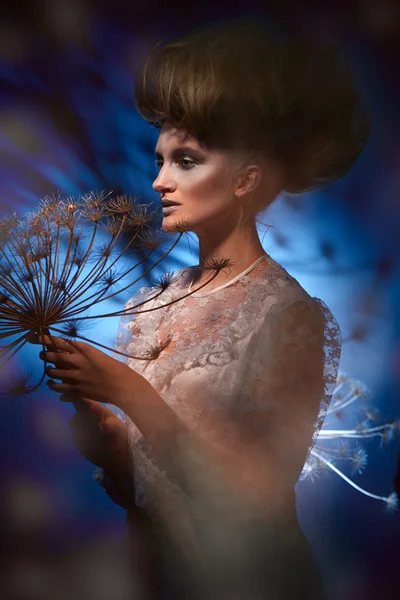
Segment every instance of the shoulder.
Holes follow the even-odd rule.
[[[292,319],[296,316],[303,316],[304,319],[312,319],[313,315],[315,320],[321,319],[324,313],[330,312],[325,303],[319,298],[311,296],[295,277],[290,274],[281,264],[270,257],[269,263],[263,274],[262,278],[267,285],[270,285],[271,281],[276,285],[271,286],[274,292],[268,302],[265,303],[264,315],[280,314],[285,315],[288,320]]]
[[[309,294],[296,278],[289,274],[285,268],[277,262],[272,260],[273,267],[271,271],[266,270],[263,276],[265,284],[265,290],[272,290],[263,297],[262,311],[260,323],[261,335],[269,335],[273,333],[277,335],[276,339],[282,343],[286,340],[291,340],[302,337],[304,343],[313,339],[317,346],[322,345],[324,336],[329,335],[329,329],[334,334],[336,338],[340,337],[340,329],[330,310],[322,300]]]
[[[266,319],[277,318],[283,319],[290,321],[302,315],[304,319],[310,318],[313,313],[316,318],[320,311],[317,299],[312,297],[302,286],[297,279],[292,276],[280,265],[276,262],[275,273],[275,284],[272,288],[273,292],[266,300],[264,307],[264,314]]]
[[[279,357],[283,357],[304,374],[314,371],[320,373],[321,368],[325,369],[325,380],[333,383],[337,372],[340,359],[342,344],[342,336],[338,322],[324,301],[317,297],[311,297],[298,283],[297,292],[292,289],[278,298],[265,314],[262,332],[264,340],[267,335],[273,348],[273,361],[279,361]]]
[[[274,341],[275,352],[287,352],[290,348],[297,353],[307,350],[307,352],[313,350],[319,353],[324,344],[325,328],[325,319],[324,315],[315,299],[302,294],[297,296],[293,296],[276,301],[271,307],[265,316],[264,330]]]

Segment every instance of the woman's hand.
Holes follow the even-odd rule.
[[[90,399],[98,402],[109,403],[117,405],[119,399],[128,395],[133,399],[136,390],[140,396],[140,385],[145,379],[132,369],[89,344],[82,342],[71,341],[58,337],[44,335],[37,338],[38,342],[46,346],[47,351],[41,351],[39,356],[42,360],[54,364],[54,368],[49,366],[46,369],[46,373],[52,378],[59,379],[63,383],[48,382],[49,388],[58,393],[62,393]]]
[[[93,464],[102,468],[111,475],[116,470],[130,466],[130,456],[127,425],[108,408],[98,402],[85,398],[79,398],[65,394],[59,398],[65,402],[71,401],[76,410],[76,414],[71,418],[70,425],[74,443],[81,454]]]
[[[113,486],[105,489],[114,502],[133,511],[134,502],[133,465],[131,452],[129,444],[128,429],[127,424],[114,415],[112,411],[100,403],[86,398],[79,398],[65,394],[59,398],[65,402],[71,401],[76,410],[76,414],[72,417],[70,424],[74,443],[81,454],[93,464],[102,468],[105,474],[112,478]]]

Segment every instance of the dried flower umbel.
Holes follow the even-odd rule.
[[[111,197],[110,193],[88,193],[78,200],[71,198],[63,199],[60,193],[44,198],[34,212],[25,214],[20,219],[15,213],[0,220],[0,340],[7,340],[0,348],[0,369],[36,334],[55,333],[80,339],[125,356],[140,359],[105,346],[80,334],[82,322],[92,319],[135,314],[135,309],[163,293],[170,286],[171,278],[167,275],[155,282],[156,294],[134,307],[105,314],[87,315],[87,311],[133,286],[168,255],[188,229],[187,221],[178,222],[174,229],[179,235],[168,251],[141,275],[132,279],[134,270],[161,245],[161,240],[151,229],[154,213],[149,214],[146,206],[125,195]],[[47,364],[44,363],[43,377],[34,385],[29,385],[29,377],[23,376],[2,395],[19,397],[35,391],[45,378]],[[213,273],[208,281],[181,297],[183,298],[200,289],[215,278],[221,270],[232,266],[228,258],[212,259],[205,268]],[[138,263],[126,268],[120,267],[122,257],[132,245],[149,250]],[[124,232],[132,232],[129,241],[121,244]]]
[[[0,220],[0,339],[9,341],[0,347],[0,369],[28,342],[32,334],[55,333],[83,340],[127,357],[146,360],[150,358],[129,355],[103,345],[82,335],[82,331],[89,320],[135,314],[135,310],[163,293],[170,285],[171,279],[167,274],[153,285],[157,291],[152,297],[131,308],[105,314],[87,315],[87,311],[133,286],[164,259],[188,230],[188,223],[182,220],[175,227],[178,237],[167,252],[141,275],[133,280],[129,277],[137,266],[148,258],[162,243],[151,227],[153,214],[148,214],[147,207],[124,195],[112,198],[109,193],[89,194],[78,200],[70,198],[63,199],[60,194],[42,199],[37,210],[20,218],[15,213]],[[385,502],[388,510],[396,510],[398,501],[394,491],[387,497],[372,494],[357,485],[337,467],[337,462],[351,463],[353,476],[362,473],[367,461],[367,455],[363,447],[342,443],[346,438],[359,440],[379,436],[382,443],[390,440],[399,429],[399,421],[372,426],[378,414],[370,408],[365,410],[362,421],[354,428],[329,429],[330,418],[343,419],[345,415],[344,409],[368,395],[366,387],[343,374],[339,374],[327,417],[301,474],[301,478],[312,480],[324,469],[330,468],[361,493]],[[29,385],[31,374],[23,374],[3,395],[18,397],[30,394],[44,381],[47,366],[44,362],[43,375],[35,385]],[[212,281],[221,270],[233,266],[227,257],[210,261],[204,268],[214,273],[203,285],[169,303],[148,310],[157,310],[191,295]],[[148,252],[141,261],[127,268],[119,268],[120,260],[132,245],[146,248]],[[120,243],[125,232],[133,232],[126,245]],[[349,392],[343,396],[342,389],[347,384]]]
[[[351,477],[362,474],[367,464],[367,453],[361,442],[373,438],[380,438],[381,445],[390,441],[400,429],[400,421],[382,422],[379,412],[368,404],[362,407],[358,407],[357,416],[357,424],[346,428],[344,422],[349,419],[354,420],[353,408],[355,403],[368,401],[370,397],[370,391],[363,383],[354,379],[343,373],[339,373],[337,378],[336,385],[324,423],[301,474],[301,479],[314,481],[322,471],[329,469],[337,474],[350,485],[362,494],[385,503],[388,512],[395,512],[398,506],[398,495],[393,491],[387,496],[381,496],[370,492],[356,484],[352,479],[343,472],[346,464],[351,466]],[[343,425],[339,427],[332,428],[332,421]],[[340,469],[338,464],[343,465]]]

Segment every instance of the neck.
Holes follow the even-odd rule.
[[[255,262],[259,257],[266,254],[260,242],[255,224],[255,222],[245,228],[228,228],[214,236],[209,235],[199,236],[199,258],[198,275],[197,280],[206,280],[210,278],[210,271],[206,271],[204,267],[206,263],[215,258],[228,258],[232,264],[232,267],[223,270],[213,279],[212,288],[234,278]]]

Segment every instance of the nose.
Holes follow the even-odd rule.
[[[162,167],[152,185],[153,189],[157,192],[162,194],[168,191],[171,191],[175,189],[175,185],[173,181],[164,168]]]

